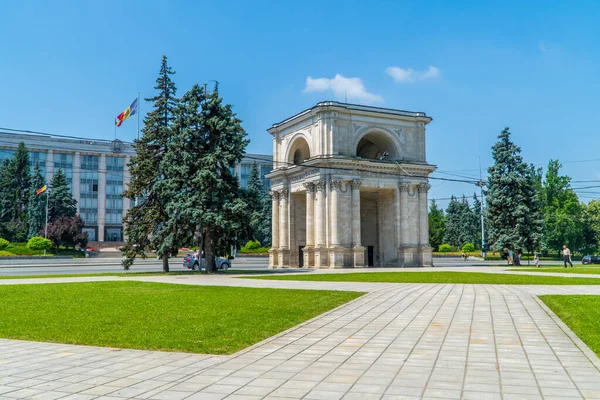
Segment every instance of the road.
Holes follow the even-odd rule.
[[[93,258],[91,259],[56,259],[0,260],[0,276],[62,274],[123,272],[120,258]],[[493,266],[506,266],[506,261],[486,261],[470,260],[466,262],[459,258],[453,259],[436,259],[433,260],[436,268],[452,267]],[[248,258],[239,257],[232,262],[232,269],[266,269],[268,264],[268,258],[264,257]],[[155,259],[138,259],[130,270],[136,272],[159,272],[162,268],[162,261]],[[170,271],[183,271],[188,270],[182,266],[182,258],[171,258],[170,263]],[[543,262],[544,265],[561,265],[561,262]],[[527,268],[527,261],[522,265]],[[578,261],[575,265],[581,265]]]

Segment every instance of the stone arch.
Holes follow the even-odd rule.
[[[290,141],[290,143],[287,148],[287,153],[285,158],[285,162],[289,165],[293,164],[297,165],[302,163],[307,160],[311,157],[311,153],[309,142],[304,134],[299,133],[294,136]]]
[[[366,129],[355,138],[355,156],[368,159],[394,161],[400,159],[400,145],[396,137],[386,130],[377,128],[375,129]]]

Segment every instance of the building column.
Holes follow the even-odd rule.
[[[51,183],[54,173],[54,153],[53,149],[49,149],[47,152],[46,160],[45,164],[46,170],[46,174],[45,178],[48,185]]]
[[[360,190],[361,180],[351,180],[351,196],[352,230],[352,238],[354,257],[353,267],[364,267],[365,249],[361,243],[361,225],[360,202]]]
[[[81,153],[77,151],[73,156],[72,175],[72,182],[71,189],[73,197],[77,202],[77,213],[80,213],[80,191],[81,159]]]
[[[106,155],[101,153],[99,157],[98,178],[98,231],[97,240],[100,242],[104,242],[104,233],[106,222],[106,167]]]
[[[313,182],[304,183],[306,190],[306,244],[303,251],[304,265],[306,267],[314,267],[314,249],[315,245],[314,222],[314,204],[315,186]]]
[[[280,191],[279,224],[279,268],[289,267],[290,263],[289,256],[290,256],[289,239],[289,210],[288,206],[289,202],[289,188],[285,188]]]
[[[400,233],[398,255],[398,260],[401,266],[415,266],[417,254],[416,253],[417,249],[413,248],[414,243],[410,243],[413,239],[410,234],[408,207],[408,196],[411,184],[399,182],[400,200]]]
[[[279,236],[279,192],[275,191],[271,191],[270,194],[272,201],[272,234],[271,241],[272,243],[271,248],[269,251],[269,268],[276,268],[279,263],[278,258]]]
[[[339,192],[341,184],[341,179],[331,179],[330,184],[330,204],[331,234],[331,247],[339,247],[340,243],[339,236],[338,218],[339,198]]]
[[[325,223],[326,219],[325,208],[325,193],[326,183],[324,180],[320,180],[315,183],[315,215],[314,222],[316,230],[315,239],[315,252],[314,265],[316,269],[327,265],[327,252],[325,240]]]
[[[432,249],[429,244],[428,214],[428,202],[427,193],[430,188],[430,184],[418,184],[419,202],[419,238],[420,264],[423,266],[433,266]]]

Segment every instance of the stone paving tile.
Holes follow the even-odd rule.
[[[0,399],[22,398],[189,399],[364,399],[503,399],[600,398],[600,360],[567,329],[535,296],[548,293],[577,293],[600,294],[600,286],[569,286],[441,285],[338,282],[334,286],[329,282],[261,281],[218,276],[206,277],[142,277],[138,280],[184,284],[366,291],[370,293],[357,300],[230,356],[219,356],[127,350],[30,342],[0,339]]]

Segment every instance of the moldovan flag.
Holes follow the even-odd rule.
[[[44,185],[44,186],[37,190],[36,191],[36,195],[38,195],[46,191],[47,189],[47,185]]]
[[[135,99],[127,109],[116,117],[115,123],[118,128],[121,124],[127,119],[131,116],[136,114],[138,110],[138,99]]]

